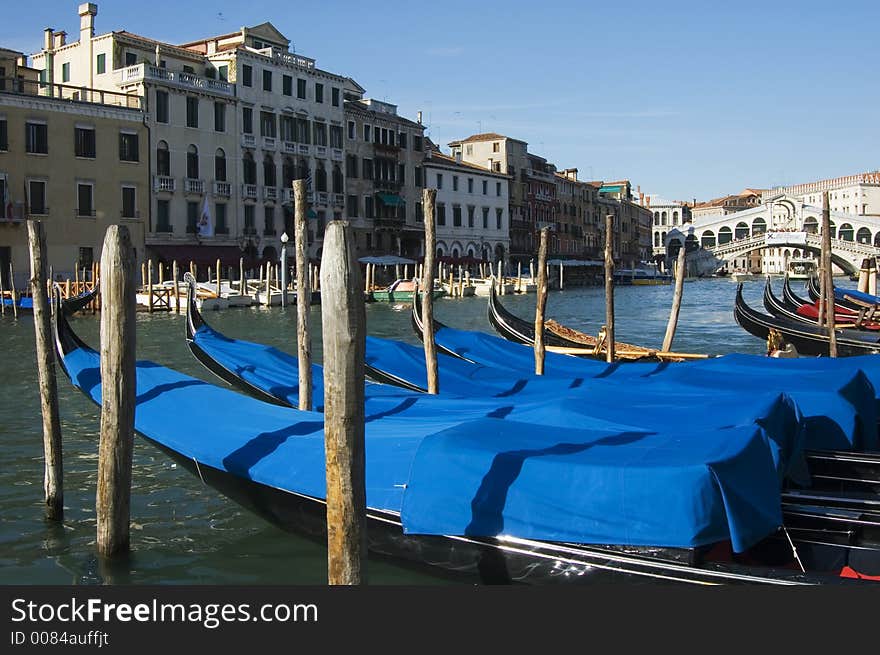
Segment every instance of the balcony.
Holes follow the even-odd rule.
[[[231,183],[223,181],[214,181],[213,186],[213,195],[219,197],[225,197],[227,198],[231,196]]]
[[[176,186],[175,178],[170,176],[156,175],[153,179],[153,187],[155,192],[167,192],[174,193]]]
[[[326,158],[327,156],[327,147],[318,145],[315,148],[315,157]]]
[[[317,204],[322,205],[328,205],[328,192],[317,192]]]
[[[282,204],[294,204],[294,192],[292,188],[282,188],[281,200]]]
[[[298,150],[297,149],[297,144],[293,142],[287,141],[283,141],[282,146],[283,152],[286,154],[297,154]]]
[[[243,199],[248,200],[257,200],[257,186],[253,184],[242,184],[242,195]]]
[[[383,228],[400,229],[405,223],[405,219],[397,217],[386,217],[382,218],[373,218],[374,228]]]
[[[309,145],[305,144],[297,144],[297,150],[298,154],[307,156],[311,154],[311,150]]]
[[[277,146],[277,142],[276,138],[264,136],[262,139],[262,146],[264,150],[275,150]]]
[[[306,194],[306,201],[311,204],[315,202],[315,192],[311,191],[307,191]]]
[[[343,161],[343,150],[339,148],[331,148],[331,159],[334,161]]]
[[[400,147],[394,144],[390,144],[374,143],[375,150],[379,152],[383,152],[396,155],[400,151]]]
[[[256,148],[256,140],[254,135],[250,134],[242,134],[242,147],[249,148]]]
[[[153,65],[144,63],[114,71],[115,75],[115,82],[117,86],[125,86],[138,83],[142,83],[148,80],[161,82],[170,86],[186,89],[195,89],[220,95],[232,97],[234,93],[233,86],[226,81],[214,80],[189,73],[173,71]]]
[[[335,206],[344,206],[345,202],[345,198],[344,194],[334,193],[332,196],[332,204]]]
[[[396,180],[382,179],[374,180],[374,185],[378,190],[382,190],[394,192],[398,192],[402,186],[402,182]]]
[[[270,201],[275,202],[278,198],[278,191],[277,187],[269,186],[271,187],[263,187],[263,197],[265,201]]]
[[[204,194],[205,186],[204,180],[189,178],[184,178],[184,193],[189,194]]]

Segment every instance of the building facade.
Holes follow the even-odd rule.
[[[145,254],[146,218],[149,206],[148,134],[143,112],[136,106],[138,99],[132,96],[92,93],[92,90],[55,83],[42,83],[16,77],[7,79],[6,89],[0,89],[0,205],[0,264],[5,288],[9,288],[8,272],[10,261],[16,271],[15,282],[18,289],[26,287],[30,271],[26,218],[39,219],[45,227],[48,259],[56,277],[72,278],[76,269],[91,269],[92,262],[99,260],[105,232],[110,224],[128,225],[137,262],[143,262]],[[105,102],[93,102],[92,98],[102,98]]]
[[[510,177],[505,174],[462,161],[459,156],[448,156],[433,150],[428,152],[424,164],[426,174],[427,186],[437,189],[436,204],[436,235],[438,256],[449,257],[452,262],[464,258],[494,262],[505,261],[510,248],[509,223],[509,198],[508,193]]]
[[[391,254],[416,258],[423,253],[424,239],[421,189],[425,187],[425,142],[423,124],[399,116],[395,105],[371,99],[351,99],[345,101],[345,135],[346,215],[353,227],[359,256]]]
[[[830,209],[835,212],[863,216],[880,216],[880,171],[876,171],[822,180],[814,182],[770,189],[762,193],[762,201],[767,202],[780,195],[790,196],[806,204],[821,207],[823,192],[828,190]]]

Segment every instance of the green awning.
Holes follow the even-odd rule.
[[[614,193],[622,191],[622,186],[618,185],[614,186],[604,186],[599,189],[599,193]]]
[[[391,206],[401,206],[405,205],[405,201],[398,195],[392,194],[378,194],[379,199],[386,205]]]
[[[313,209],[309,209],[307,213],[307,217],[311,219],[314,219],[318,217],[317,213]]]

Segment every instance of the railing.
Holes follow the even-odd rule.
[[[277,187],[271,186],[263,187],[264,200],[269,201],[276,201],[278,197],[278,191]]]
[[[176,182],[174,177],[158,175],[154,176],[154,191],[159,192],[174,192],[176,188]]]
[[[328,193],[326,192],[318,192],[317,195],[317,204],[323,205],[327,205],[328,203]]]
[[[0,92],[14,94],[52,98],[69,101],[73,101],[140,110],[143,105],[142,96],[138,95],[54,83],[50,84],[32,80],[25,80],[3,76],[0,80]]]
[[[256,139],[254,135],[250,134],[242,134],[242,146],[246,148],[256,148]]]
[[[275,150],[277,146],[276,138],[264,136],[262,140],[263,149],[268,150]]]
[[[242,196],[244,199],[257,200],[257,186],[252,184],[242,184]]]
[[[374,143],[374,148],[378,151],[382,151],[395,154],[400,151],[400,147],[395,144]]]
[[[326,158],[327,154],[327,147],[318,145],[316,146],[315,147],[315,155],[318,157]]]
[[[184,178],[184,192],[188,194],[203,194],[205,186],[204,181],[205,180],[189,178]]]
[[[128,85],[141,82],[148,79],[161,81],[174,86],[185,88],[193,88],[229,96],[233,95],[233,86],[225,81],[206,78],[190,73],[173,71],[150,64],[139,64],[115,71],[115,81],[118,86]]]
[[[402,187],[402,183],[396,180],[382,179],[378,179],[373,181],[376,188],[382,190],[399,191]]]
[[[297,144],[297,150],[300,155],[306,155],[306,156],[310,155],[311,149],[310,151],[310,146],[306,144]]]
[[[344,194],[334,193],[332,196],[332,204],[336,206],[343,206],[345,202]]]
[[[213,186],[213,192],[215,196],[222,197],[227,197],[227,198],[231,196],[231,183],[224,181],[214,181]]]
[[[343,161],[343,150],[338,148],[331,148],[331,159],[335,161]]]
[[[283,150],[285,154],[297,154],[297,144],[293,142],[287,141],[283,141]]]
[[[286,188],[282,188],[282,193],[281,198],[282,204],[292,204],[294,201],[294,192],[292,188],[288,188],[284,187]]]

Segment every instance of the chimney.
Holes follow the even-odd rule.
[[[54,38],[54,48],[58,48],[63,47],[66,43],[66,31],[55,32],[53,36]]]
[[[43,46],[45,50],[52,50],[54,47],[54,33],[53,28],[45,28],[44,31],[44,46]]]
[[[417,123],[421,125],[422,123],[422,111],[417,111]]]
[[[94,37],[94,20],[98,10],[97,5],[93,3],[85,3],[78,6],[78,13],[80,17],[80,43],[82,44]]]

